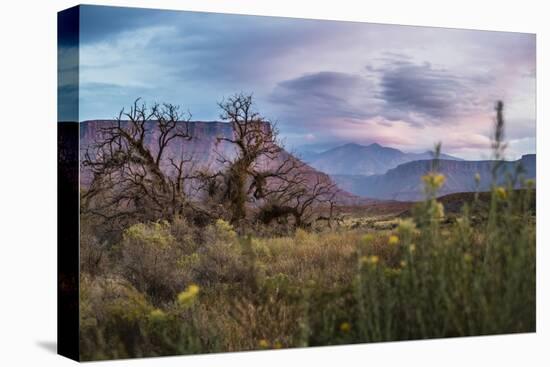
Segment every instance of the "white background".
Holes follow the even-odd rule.
[[[56,328],[56,12],[78,3],[64,0],[22,1],[2,1],[0,13],[0,296],[0,366],[33,366],[68,365],[75,363],[55,354]],[[379,0],[375,1],[235,0],[125,1],[91,1],[95,4],[132,6],[330,19],[527,32],[537,33],[537,148],[538,223],[537,286],[537,334],[389,343],[267,352],[255,352],[110,362],[101,365],[174,366],[183,364],[197,366],[218,365],[237,366],[324,365],[347,364],[449,366],[479,365],[488,366],[548,365],[550,358],[547,350],[550,343],[550,307],[548,283],[549,277],[548,224],[549,197],[548,189],[548,149],[549,129],[544,123],[549,101],[544,85],[549,86],[550,57],[548,13],[544,8],[546,1],[469,1]]]

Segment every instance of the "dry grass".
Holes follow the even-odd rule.
[[[383,217],[353,217],[355,225],[344,224],[337,229],[318,232],[298,229],[292,236],[239,237],[226,222],[220,221],[201,231],[199,242],[193,229],[181,222],[141,224],[128,229],[121,242],[107,249],[100,263],[101,272],[93,271],[89,256],[81,281],[81,343],[83,360],[228,351],[471,335],[535,331],[535,220],[532,208],[532,191],[494,191],[489,205],[466,210],[450,219],[442,214],[436,200],[430,200],[417,207],[411,220]],[[98,242],[88,233],[83,246],[98,246]],[[190,294],[189,284],[197,284],[199,292]],[[470,212],[476,210],[475,222]]]

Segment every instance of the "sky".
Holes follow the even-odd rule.
[[[238,92],[253,93],[257,111],[278,125],[283,140],[289,150],[315,150],[352,142],[362,144],[377,143],[410,152],[427,151],[441,140],[444,152],[468,159],[490,158],[490,144],[495,102],[502,99],[505,107],[507,158],[513,159],[535,151],[536,51],[534,34],[390,25],[350,22],[90,6],[83,6],[80,13],[79,86],[79,120],[112,118],[139,97],[148,102],[166,102],[176,104],[191,112],[194,120],[219,120],[218,102]],[[70,45],[60,45],[60,54],[72,52]]]

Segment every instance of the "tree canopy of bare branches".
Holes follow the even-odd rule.
[[[246,217],[246,202],[256,202],[260,207],[258,219],[266,224],[273,219],[290,215],[294,217],[296,225],[302,226],[307,216],[311,215],[313,207],[318,204],[332,201],[336,194],[337,188],[328,177],[318,173],[313,174],[311,169],[298,159],[284,151],[282,144],[278,137],[279,132],[276,126],[253,110],[252,95],[237,94],[218,104],[222,111],[221,118],[232,125],[233,137],[219,137],[217,142],[226,142],[235,146],[237,153],[232,159],[221,155],[219,161],[227,167],[224,177],[224,199],[228,201],[231,214],[231,220],[234,224]]]
[[[328,176],[316,172],[314,173],[304,169],[300,170],[294,170],[287,175],[277,178],[278,183],[273,190],[270,190],[267,196],[267,203],[261,208],[258,219],[265,224],[269,224],[274,220],[281,218],[285,218],[290,215],[294,220],[295,227],[302,227],[310,225],[314,220],[321,219],[326,219],[331,226],[336,195],[339,191],[338,187],[332,182]],[[321,209],[325,209],[328,212],[326,216],[321,215]]]
[[[228,203],[231,214],[231,223],[237,223],[246,217],[246,204],[249,200],[251,191],[256,199],[262,197],[266,182],[265,180],[267,172],[259,168],[262,159],[264,163],[276,160],[281,148],[277,140],[278,131],[275,126],[253,110],[252,95],[237,94],[218,104],[222,112],[219,118],[230,123],[232,128],[232,137],[217,137],[218,144],[224,142],[232,145],[237,149],[234,158],[220,155],[218,160],[226,169],[223,179],[223,191],[222,198]]]
[[[184,190],[184,181],[190,178],[186,165],[190,163],[191,158],[169,156],[169,145],[174,144],[183,144],[191,138],[188,129],[189,113],[181,113],[179,107],[171,104],[155,104],[149,107],[137,99],[128,112],[122,110],[113,124],[101,127],[96,141],[84,154],[82,165],[93,174],[91,185],[83,195],[82,210],[102,217],[109,221],[133,219],[140,220],[158,220],[182,213],[187,200]]]

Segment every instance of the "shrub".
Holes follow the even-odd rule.
[[[93,234],[85,232],[81,232],[80,241],[80,271],[91,275],[95,275],[105,273],[108,253],[105,244],[100,242]]]
[[[227,242],[223,241],[216,241],[212,243],[204,244],[199,250],[197,259],[190,268],[197,283],[204,285],[213,286],[229,283],[241,282],[248,277],[248,269],[240,243],[236,241]],[[228,239],[225,232],[222,238]]]
[[[144,295],[137,290],[127,281],[118,277],[97,277],[93,279],[83,275],[80,282],[80,341],[83,360],[121,358],[145,355],[149,352],[142,336],[143,332],[142,323],[153,309]]]
[[[99,239],[94,230],[95,226],[91,217],[82,217],[80,223],[80,271],[94,276],[100,274],[105,274],[109,265],[109,247],[107,241]]]
[[[199,318],[194,305],[199,291],[198,286],[190,285],[173,300],[163,308],[155,307],[147,301],[147,297],[136,289],[127,281],[118,277],[101,277],[91,278],[83,275],[81,282],[80,323],[81,327],[80,336],[81,356],[82,360],[92,360],[166,355],[171,354],[185,354],[217,350],[215,332],[207,325],[198,325]],[[205,345],[200,338],[200,332],[206,332],[208,337],[203,338]]]
[[[177,262],[183,255],[181,248],[176,243],[175,238],[172,234],[170,225],[166,222],[155,222],[146,224],[141,223],[133,225],[124,232],[121,250],[120,266],[123,274],[138,290],[147,294],[155,304],[173,299],[186,280],[182,271]]]
[[[419,207],[416,214],[423,226],[417,231],[413,222],[402,222],[396,235],[399,239],[399,264],[385,256],[379,261],[364,261],[360,263],[356,292],[358,312],[356,321],[358,328],[357,339],[363,341],[380,341],[534,331],[535,325],[535,236],[534,217],[526,204],[530,200],[531,190],[509,190],[505,196],[495,187],[491,205],[499,208],[490,213],[485,224],[473,226],[467,205],[455,222],[447,227],[439,221],[440,214],[435,209],[441,204],[432,199]]]
[[[186,254],[190,254],[194,253],[197,249],[197,241],[199,228],[191,224],[185,217],[177,216],[171,221],[170,226],[170,233],[173,237],[176,244],[182,252]]]

